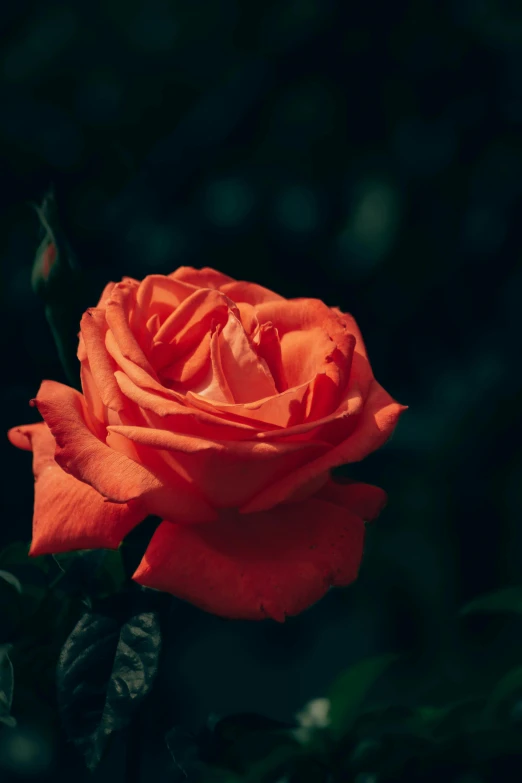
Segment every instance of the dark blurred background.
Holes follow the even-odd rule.
[[[282,625],[224,622],[179,603],[173,633],[168,695],[176,718],[196,727],[209,712],[256,711],[286,719],[309,698],[323,695],[338,671],[365,655],[405,650],[409,664],[384,683],[390,698],[415,699],[429,680],[457,683],[472,657],[493,654],[503,633],[498,624],[463,624],[458,607],[478,594],[519,581],[522,562],[520,299],[522,295],[522,17],[518,3],[506,0],[440,0],[351,3],[346,0],[114,0],[67,3],[16,0],[1,11],[0,93],[1,429],[38,419],[28,403],[44,377],[65,381],[40,300],[31,292],[30,275],[41,232],[34,208],[52,183],[66,234],[93,287],[93,306],[106,281],[173,271],[178,265],[211,266],[235,277],[256,281],[288,297],[313,296],[353,313],[362,328],[377,379],[399,401],[410,406],[390,443],[347,474],[386,488],[390,506],[370,531],[361,577],[353,587],[332,592],[315,607]],[[1,542],[30,538],[33,486],[29,458],[2,440]],[[53,749],[44,746],[42,764],[52,765]]]

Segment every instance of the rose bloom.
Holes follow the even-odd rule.
[[[35,495],[31,555],[118,546],[129,531],[150,514],[162,519],[133,578],[142,585],[171,593],[207,611],[229,618],[284,620],[319,600],[331,586],[345,586],[356,578],[362,556],[365,522],[376,517],[387,499],[382,489],[359,483],[335,483],[331,478],[331,468],[362,459],[389,439],[403,408],[375,381],[360,332],[352,317],[313,298],[287,299],[259,285],[235,280],[215,270],[183,267],[168,275],[148,275],[141,282],[128,277],[106,286],[96,307],[86,311],[81,320],[78,353],[83,394],[61,383],[44,380],[33,403],[45,421],[11,429],[8,434],[13,445],[33,452]]]

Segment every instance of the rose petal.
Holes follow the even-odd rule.
[[[138,406],[146,422],[156,429],[164,429],[183,434],[192,435],[210,440],[239,440],[252,439],[255,435],[256,431],[253,426],[244,422],[238,422],[219,417],[210,413],[186,405],[184,396],[178,393],[165,390],[163,395],[157,391],[152,392],[142,388],[133,382],[125,373],[119,371],[114,374],[124,395]],[[209,409],[215,413],[216,407],[209,404]]]
[[[157,374],[154,370],[152,374],[124,356],[112,332],[108,330],[105,337],[105,346],[109,355],[114,361],[114,373],[121,369],[131,377],[134,382],[141,384],[153,384],[157,388],[161,389],[165,388],[160,384]]]
[[[318,299],[300,298],[296,299],[264,302],[256,306],[256,312],[260,323],[271,322],[278,330],[280,339],[289,332],[304,332],[319,326],[342,350],[347,342],[351,351],[351,340],[350,335],[355,335],[350,329],[353,319],[334,310]]]
[[[255,331],[259,326],[254,307],[248,303],[240,302],[236,304],[240,319],[244,329],[247,335],[252,336]]]
[[[229,403],[216,401],[215,397],[207,399],[191,391],[187,393],[187,400],[194,406],[210,413],[218,412],[228,419],[250,421],[261,431],[265,430],[267,426],[281,428],[290,427],[295,424],[299,424],[304,420],[310,386],[309,382],[263,399],[248,403]]]
[[[202,397],[214,401],[224,403],[233,402],[234,399],[224,372],[221,353],[222,345],[220,340],[221,328],[219,324],[212,334],[210,341],[210,363],[208,375],[202,382],[195,387],[195,392]]]
[[[356,339],[356,351],[368,359],[366,347],[359,328],[354,317],[350,314],[344,313],[337,307],[331,307],[331,311],[337,315],[341,326],[345,328],[349,334],[352,334]]]
[[[272,291],[260,285],[243,281],[232,281],[220,286],[220,289],[235,302],[242,302],[254,305],[260,304],[264,302],[277,301],[287,301],[283,297]]]
[[[255,346],[258,356],[265,361],[271,373],[278,392],[282,392],[289,388],[290,384],[288,382],[282,358],[281,344],[277,330],[270,321],[259,325],[253,336],[252,341]]]
[[[355,514],[366,522],[374,520],[380,514],[387,502],[387,495],[385,491],[378,487],[368,484],[350,481],[329,480],[315,496],[322,499],[350,509]]]
[[[157,316],[161,325],[173,311],[189,296],[194,292],[195,287],[162,275],[147,275],[139,284],[136,290],[136,315],[135,320],[147,321],[152,316]]]
[[[296,615],[320,599],[330,587],[350,584],[357,576],[362,556],[364,536],[364,523],[351,509],[314,497],[304,502],[279,506],[270,511],[244,515],[232,511],[223,513],[215,524],[184,526],[163,522],[157,529],[133,578],[142,585],[169,592],[207,611],[227,618],[258,620],[269,617],[282,622],[287,615]]]
[[[7,433],[14,446],[33,451],[33,471],[35,478],[35,493],[32,540],[30,554],[34,556],[85,549],[103,548],[116,549],[126,535],[146,516],[139,502],[113,503],[106,501],[95,489],[64,472],[54,459],[56,443],[47,425],[42,422],[14,428]]]
[[[158,371],[160,382],[170,387],[174,386],[179,388],[181,386],[185,389],[191,389],[201,383],[209,371],[210,361],[210,344],[211,336],[209,331],[191,349],[178,359],[171,361],[169,365]],[[170,355],[173,348],[169,345],[164,345]]]
[[[321,327],[317,327],[301,331],[291,331],[284,334],[280,340],[283,364],[288,381],[291,386],[311,380],[318,372],[324,372],[327,358],[332,354],[336,347],[335,343]]]
[[[174,310],[164,322],[156,335],[155,339],[164,343],[172,343],[180,350],[187,350],[200,340],[204,334],[210,331],[213,323],[224,325],[227,321],[230,308],[235,308],[235,304],[220,292],[206,289],[197,289]]]
[[[368,398],[353,430],[347,438],[338,445],[294,472],[277,481],[261,492],[241,509],[244,514],[265,509],[280,503],[290,496],[296,489],[317,475],[337,466],[361,460],[384,444],[393,432],[400,415],[406,408],[394,401],[391,396],[374,380]]]
[[[93,377],[88,360],[81,363],[80,374],[81,384],[86,403],[84,410],[86,422],[89,429],[101,440],[105,440],[106,432],[106,426],[109,422],[110,416],[109,414],[116,413],[113,409],[109,408],[104,405]],[[120,410],[124,407],[123,399],[119,406]]]
[[[310,415],[308,404],[306,416],[303,423],[274,430],[261,431],[257,433],[257,439],[268,442],[302,442],[310,439],[327,443],[331,446],[336,446],[347,439],[353,432],[358,422],[360,414],[365,404],[359,388],[355,385],[347,394],[340,407],[332,413],[317,419]],[[321,386],[318,382],[326,377],[319,374],[310,387]],[[324,393],[328,394],[328,387]],[[315,391],[317,400],[317,387]],[[326,378],[326,383],[331,379]]]
[[[169,277],[174,279],[183,281],[199,287],[208,288],[219,288],[231,282],[234,282],[232,278],[224,274],[209,267],[198,269],[186,266],[181,266],[175,272],[170,274]]]
[[[85,352],[85,356],[82,362],[82,366],[87,362],[97,391],[103,405],[116,411],[121,410],[124,405],[121,393],[114,379],[114,372],[117,366],[111,357],[107,352],[105,343],[107,328],[104,310],[90,308],[83,315],[81,321],[81,333]]]
[[[55,458],[58,464],[68,473],[91,486],[100,494],[115,503],[125,503],[140,498],[147,513],[170,517],[172,509],[176,510],[177,519],[181,521],[206,521],[214,518],[215,513],[197,492],[178,476],[176,482],[166,484],[151,470],[101,442],[86,426],[83,397],[77,391],[57,382],[43,381],[34,403],[49,427],[57,443]]]
[[[251,344],[239,319],[234,313],[230,311],[228,319],[220,334],[219,342],[222,368],[234,401],[238,403],[246,403],[262,399],[277,394],[277,389],[266,363],[258,357]]]
[[[147,427],[116,425],[107,427],[109,433],[116,433],[138,444],[163,451],[171,457],[171,464],[176,467],[180,474],[197,487],[210,504],[218,508],[238,506],[246,503],[264,488],[271,486],[278,477],[297,471],[305,464],[315,460],[331,448],[328,444],[311,441],[295,443],[278,443],[239,441],[211,441],[161,429],[154,430]]]
[[[316,374],[321,373],[328,375],[339,389],[336,405],[340,402],[344,390],[349,380],[354,352],[357,351],[357,335],[350,331],[353,319],[343,316],[325,305],[322,301],[314,299],[296,299],[290,300],[265,302],[255,308],[260,323],[271,322],[278,330],[286,376],[289,384],[293,385],[313,378]]]
[[[155,378],[155,372],[137,340],[132,328],[132,305],[136,296],[136,288],[129,284],[119,283],[114,288],[106,305],[105,315],[108,328],[112,334],[123,356],[141,368]],[[143,327],[147,328],[144,322]]]

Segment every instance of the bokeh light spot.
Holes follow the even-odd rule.
[[[230,177],[210,183],[207,187],[204,194],[204,210],[210,222],[219,227],[226,228],[233,228],[242,223],[250,214],[254,205],[254,196],[252,190],[245,181],[239,178]]]
[[[396,235],[400,213],[399,194],[394,187],[383,181],[363,182],[358,189],[353,208],[345,228],[338,237],[338,249],[343,262],[348,263],[350,270],[369,271],[381,261],[390,251]]]
[[[317,229],[320,217],[318,200],[314,192],[309,187],[294,185],[287,188],[280,193],[275,202],[275,212],[280,223],[289,231],[300,234],[311,233]]]

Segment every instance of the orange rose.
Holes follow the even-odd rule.
[[[133,578],[140,584],[168,592],[224,617],[283,620],[319,600],[332,585],[346,585],[356,578],[362,554],[365,522],[376,517],[386,500],[383,490],[358,483],[336,484],[329,478],[332,467],[362,459],[387,441],[404,409],[375,381],[355,319],[315,299],[286,299],[258,285],[235,280],[214,270],[183,267],[169,275],[148,275],[142,282],[126,277],[119,283],[108,282],[97,305],[82,315],[78,354],[83,394],[54,381],[44,380],[34,401],[45,422],[13,428],[8,435],[14,445],[34,452],[35,498],[31,555],[92,548],[116,548],[129,531],[150,514],[163,518]]]

